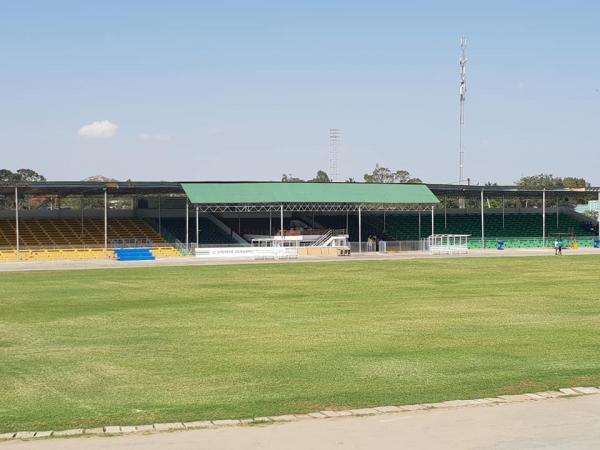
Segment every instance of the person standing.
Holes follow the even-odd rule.
[[[562,256],[562,249],[564,244],[561,238],[560,240],[559,238],[558,243],[558,255]]]

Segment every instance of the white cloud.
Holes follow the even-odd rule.
[[[170,140],[170,136],[165,134],[158,134],[140,133],[138,137],[142,140],[151,141],[165,141]]]
[[[109,139],[115,136],[117,131],[118,127],[117,125],[107,120],[101,121],[95,121],[89,124],[82,126],[78,131],[79,136],[90,139]]]

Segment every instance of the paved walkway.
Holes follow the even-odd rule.
[[[135,435],[9,442],[0,444],[0,450],[59,450],[148,449],[157,450],[167,448],[209,450],[234,449],[238,450],[379,449],[535,449],[600,449],[600,394],[570,398],[561,398],[539,401],[463,407],[459,408],[408,412],[380,416],[339,418],[323,420],[308,420],[284,424],[248,427],[237,427],[143,435]]]
[[[430,255],[424,252],[408,252],[381,254],[375,253],[354,254],[347,257],[306,257],[290,260],[268,260],[218,259],[204,259],[193,257],[175,257],[163,258],[152,261],[141,261],[91,260],[24,261],[20,262],[0,262],[0,272],[15,271],[56,270],[74,270],[112,268],[155,267],[176,266],[205,265],[250,264],[283,264],[304,262],[347,261],[428,259],[478,257],[499,257],[548,256],[554,256],[552,249],[508,249],[503,251],[491,250],[471,250],[468,255],[453,256],[443,255]],[[564,249],[563,256],[600,254],[600,249],[585,248],[574,250]]]

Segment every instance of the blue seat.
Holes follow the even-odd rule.
[[[114,250],[117,260],[124,261],[133,261],[152,260],[156,259],[149,248],[119,248]]]

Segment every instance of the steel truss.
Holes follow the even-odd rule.
[[[403,204],[366,204],[354,203],[350,204],[328,203],[285,203],[283,204],[246,204],[240,205],[226,204],[222,205],[206,204],[194,204],[200,212],[220,213],[227,212],[246,212],[250,213],[255,212],[281,212],[283,205],[283,211],[290,212],[304,212],[308,211],[321,212],[337,212],[358,211],[360,208],[363,212],[368,211],[429,211],[436,206],[432,204],[415,204],[411,205]]]

